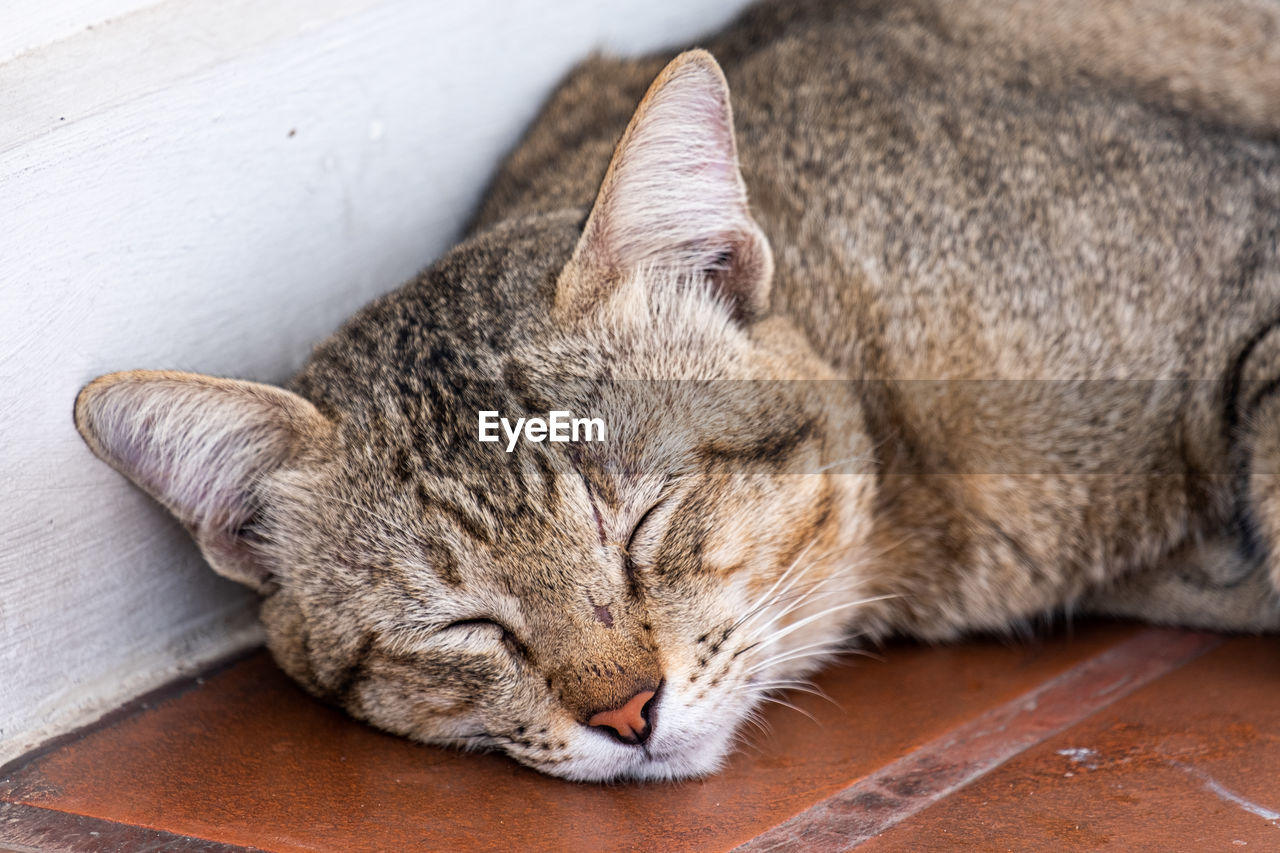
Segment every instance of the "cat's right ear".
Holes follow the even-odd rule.
[[[679,55],[667,65],[651,85],[618,144],[574,254],[558,279],[555,301],[556,316],[567,322],[591,312],[640,274],[657,274],[697,283],[716,292],[740,323],[755,320],[766,308],[773,267],[772,254],[764,234],[750,214],[738,160],[728,86],[718,64],[706,50],[692,50]]]
[[[262,591],[271,573],[258,548],[259,485],[264,477],[306,447],[321,441],[331,432],[331,425],[312,404],[296,394],[272,386],[176,372],[136,371],[101,376],[81,390],[75,405],[75,425],[93,452],[159,501],[189,529],[212,567],[220,574]]]

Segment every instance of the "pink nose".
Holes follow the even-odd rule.
[[[642,744],[648,739],[651,729],[648,719],[648,705],[655,695],[654,690],[642,690],[634,695],[620,708],[598,712],[588,719],[588,726],[611,729],[618,739],[629,744]]]

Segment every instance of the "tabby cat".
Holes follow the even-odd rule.
[[[412,282],[371,304],[322,345],[287,389],[186,373],[138,371],[101,376],[79,394],[75,423],[94,452],[156,498],[187,526],[215,571],[259,590],[269,646],[282,668],[314,694],[381,728],[430,743],[501,750],[533,768],[575,780],[682,778],[714,772],[765,694],[797,683],[845,644],[900,634],[941,641],[969,632],[1022,630],[1046,613],[1090,611],[1236,630],[1280,628],[1280,176],[1278,10],[1264,2],[1162,3],[801,0],[756,6],[700,50],[636,60],[590,59],[569,76],[499,173],[465,240]],[[598,440],[552,441],[545,427],[482,442],[483,412],[520,424],[558,412],[599,419]]]

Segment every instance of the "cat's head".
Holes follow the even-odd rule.
[[[310,690],[382,728],[428,742],[502,750],[536,769],[573,779],[676,778],[712,772],[765,694],[810,671],[844,634],[863,590],[849,568],[866,536],[871,477],[855,463],[870,451],[856,404],[795,329],[767,312],[772,263],[766,239],[750,216],[736,157],[727,89],[714,60],[697,52],[680,56],[656,80],[623,137],[586,224],[572,212],[503,224],[460,245],[414,283],[370,306],[321,347],[290,389],[179,373],[137,372],[107,375],[85,387],[76,405],[77,425],[94,451],[157,498],[189,528],[215,570],[259,590],[270,647],[283,668]],[[559,410],[600,420],[604,440],[568,442],[478,439],[482,410],[514,421]]]

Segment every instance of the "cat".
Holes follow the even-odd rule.
[[[797,1],[756,5],[698,50],[634,59],[590,58],[567,78],[497,175],[465,239],[416,279],[365,308],[319,347],[287,388],[177,372],[133,371],[98,377],[78,395],[74,419],[88,446],[178,516],[216,571],[258,590],[270,651],[306,690],[383,729],[433,744],[501,751],[537,770],[574,780],[677,779],[714,773],[766,693],[797,684],[848,643],[904,635],[940,642],[974,631],[1015,631],[1062,610],[1249,631],[1280,628],[1280,254],[1278,11],[1269,5],[1072,4]],[[482,440],[485,420],[546,418],[555,411],[599,419],[602,441]]]

